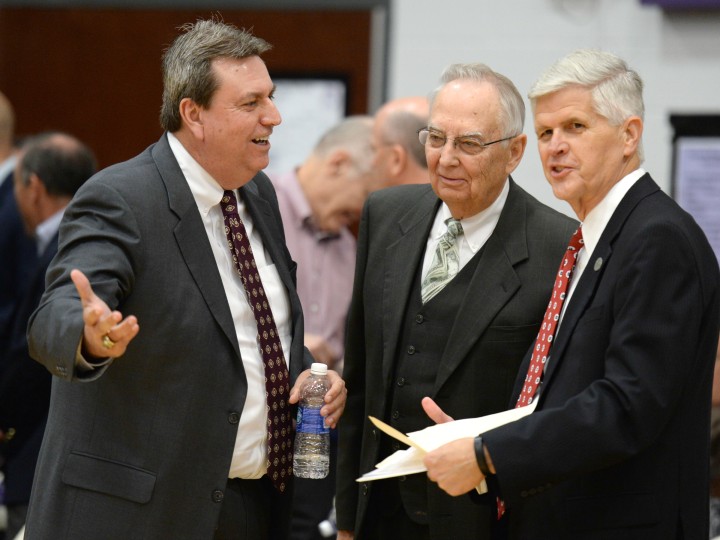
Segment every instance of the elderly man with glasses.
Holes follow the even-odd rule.
[[[494,516],[491,507],[478,507],[468,498],[451,498],[422,474],[358,484],[354,479],[373,469],[375,464],[401,447],[400,443],[376,431],[368,420],[368,414],[380,418],[402,432],[418,431],[432,423],[421,407],[422,397],[431,397],[446,413],[457,418],[486,415],[506,409],[519,364],[537,334],[553,286],[555,270],[578,223],[535,200],[509,177],[524,156],[524,101],[510,80],[481,64],[461,64],[445,69],[440,87],[432,94],[429,124],[418,135],[425,148],[431,184],[392,187],[372,194],[365,207],[360,228],[354,289],[349,318],[344,375],[349,393],[340,435],[337,502],[339,538],[387,539],[489,539]]]

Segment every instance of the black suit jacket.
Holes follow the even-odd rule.
[[[521,359],[535,337],[549,297],[558,263],[578,223],[540,203],[511,181],[509,194],[496,228],[486,243],[462,304],[451,327],[446,349],[438,361],[437,375],[431,396],[447,413],[456,418],[473,417],[505,409]],[[412,285],[423,256],[429,232],[440,202],[429,184],[385,189],[372,194],[365,205],[360,228],[354,290],[349,314],[344,376],[348,390],[348,400],[339,432],[337,511],[339,529],[361,530],[371,492],[377,487],[370,483],[357,484],[354,479],[373,468],[378,460],[382,434],[369,423],[368,415],[383,418],[390,393],[397,349]],[[427,483],[430,529],[449,538],[462,538],[478,527],[477,519],[488,521],[485,529],[489,531],[490,511],[481,517],[469,502],[450,498],[432,484]],[[423,415],[418,401],[418,415]]]
[[[26,233],[19,213],[14,195],[13,178],[12,174],[5,178],[0,187],[0,374],[4,368],[3,358],[11,339],[13,314],[16,309],[33,274],[37,261],[36,245]]]
[[[48,288],[29,325],[30,353],[54,375],[49,417],[29,509],[26,534],[27,540],[69,538],[81,540],[142,538],[211,539],[216,526],[248,386],[227,298],[196,203],[165,137],[132,160],[103,170],[82,186],[67,209],[61,229],[58,255],[48,271]],[[122,357],[90,373],[76,371],[74,361],[83,330],[81,304],[68,274],[75,267],[86,272],[96,294],[121,313],[137,315],[141,329]],[[295,287],[295,265],[287,251],[274,190],[262,172],[239,191],[286,288],[291,308],[292,346],[286,353],[292,382],[311,361],[303,346],[303,318]]]
[[[551,352],[536,411],[528,417],[489,432],[483,436],[497,470],[497,480],[507,505],[511,539],[703,540],[708,538],[709,424],[711,383],[718,336],[720,309],[718,263],[699,226],[645,175],[630,189],[610,219],[571,298]],[[530,357],[526,358],[520,370],[513,399],[518,396]]]
[[[0,446],[4,460],[2,469],[5,474],[5,501],[7,505],[25,504],[29,501],[34,472],[42,438],[50,398],[51,376],[43,367],[31,359],[28,352],[26,332],[28,320],[38,304],[45,289],[45,273],[57,250],[58,240],[56,233],[40,258],[36,269],[12,318],[8,343],[4,356],[5,367],[0,378],[0,429],[7,433],[12,431],[12,437]]]

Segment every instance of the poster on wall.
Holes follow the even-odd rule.
[[[674,191],[677,202],[694,217],[707,236],[717,256],[720,260],[720,137],[691,137],[685,136],[677,139],[675,146],[675,168]]]
[[[347,86],[344,80],[338,78],[284,77],[272,76],[276,86],[275,103],[282,117],[282,123],[274,129],[271,138],[270,163],[264,172],[271,176],[288,172],[300,165],[309,154],[323,133],[346,116],[347,106]]]

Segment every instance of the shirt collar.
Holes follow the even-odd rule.
[[[14,171],[17,161],[17,155],[12,155],[0,163],[0,187],[9,176]]]
[[[465,241],[473,253],[477,253],[487,240],[492,233],[497,223],[509,193],[509,181],[506,179],[505,183],[499,195],[496,199],[489,207],[475,215],[462,219],[461,222]],[[447,228],[445,221],[452,217],[448,206],[443,202],[439,210],[439,219],[436,219],[435,224],[431,232],[431,238],[438,240],[446,232]]]
[[[168,133],[167,136],[170,147],[190,188],[201,215],[207,216],[211,209],[219,204],[224,194],[224,190],[214,178],[206,171],[200,165],[190,154],[176,137],[172,133]]]
[[[277,176],[277,181],[281,188],[287,195],[285,200],[292,212],[291,214],[296,221],[297,226],[312,226],[312,211],[308,200],[304,192],[297,176],[297,170]]]
[[[632,187],[646,172],[643,168],[639,168],[627,175],[614,185],[598,205],[593,208],[587,215],[582,224],[582,234],[584,243],[584,247],[588,255],[592,254],[607,224],[623,198]]]
[[[42,255],[54,236],[58,231],[65,209],[63,208],[38,225],[35,231],[35,236],[38,255]]]

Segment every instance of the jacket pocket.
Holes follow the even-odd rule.
[[[86,454],[74,452],[69,455],[63,471],[62,480],[67,485],[122,498],[137,503],[144,504],[150,501],[154,488],[156,477],[154,473],[122,463]]]

